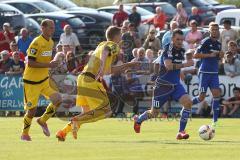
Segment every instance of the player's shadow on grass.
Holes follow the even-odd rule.
[[[200,141],[202,142],[196,141],[198,142],[194,141],[185,140],[179,141],[175,141],[175,142],[159,140],[148,140],[132,141],[119,141],[115,140],[117,141],[111,140],[112,141],[105,140],[107,141],[91,141],[95,143],[97,142],[104,143],[115,143],[124,144],[124,143],[128,144],[132,143],[131,144],[161,144],[174,145],[172,144],[180,145],[184,144],[185,145],[212,145],[227,144],[225,143],[232,144],[240,144],[240,141],[229,141],[231,140],[227,141],[228,140],[224,141]]]

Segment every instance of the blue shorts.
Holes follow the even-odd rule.
[[[182,85],[183,84],[178,84],[173,86],[172,87],[172,88],[168,90],[167,89],[162,87],[158,87],[154,88],[153,93],[152,103],[152,107],[156,108],[160,108],[169,100],[174,100],[178,101],[183,95],[187,94],[187,93]]]
[[[200,93],[206,93],[209,86],[210,89],[219,89],[219,79],[218,74],[204,73],[200,72],[198,76],[199,76],[199,89]]]

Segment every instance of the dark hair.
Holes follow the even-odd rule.
[[[231,21],[229,20],[224,20],[223,24],[226,24],[231,25]]]
[[[233,92],[236,91],[240,92],[240,88],[238,87],[234,87],[233,90]]]
[[[183,30],[176,28],[178,29],[174,29],[172,36],[173,37],[175,37],[176,34],[183,35],[184,35],[182,31]]]
[[[121,34],[121,28],[114,26],[109,26],[106,31],[106,36],[107,40],[113,40],[116,35]]]

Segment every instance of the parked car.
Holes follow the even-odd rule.
[[[55,32],[53,36],[53,40],[58,41],[59,41],[60,36],[63,32],[63,29],[65,25],[69,24],[72,28],[74,33],[76,33],[79,40],[82,45],[83,49],[85,47],[83,44],[85,43],[86,33],[87,28],[83,21],[77,17],[73,15],[60,12],[54,12],[50,14],[48,13],[43,13],[28,15],[26,16],[32,18],[35,20],[40,24],[42,20],[48,18],[48,19],[52,19],[55,23]]]
[[[92,49],[94,49],[97,45],[100,42],[105,39],[105,31],[111,24],[112,17],[113,15],[109,13],[103,11],[91,10],[84,10],[82,11],[79,10],[75,11],[67,11],[64,13],[72,14],[81,19],[85,24],[87,29],[85,33],[86,33],[87,39],[86,37],[85,43],[89,45],[87,46]]]
[[[25,27],[25,19],[23,14],[22,13],[22,12],[15,8],[7,4],[2,4],[1,2],[0,7],[0,29],[5,22],[11,23],[10,24],[15,31],[19,31],[21,28]]]
[[[144,21],[148,19],[153,17],[154,15],[155,14],[147,10],[140,7],[137,7],[137,11],[141,16],[141,20]],[[138,28],[140,39],[142,39],[146,38],[147,35],[151,25],[145,24],[140,24],[139,28]],[[118,11],[118,6],[106,6],[108,7],[103,7],[96,10],[100,11],[103,11],[113,14]],[[124,5],[124,10],[128,15],[132,13],[132,6],[130,5]]]
[[[31,37],[35,37],[41,34],[41,28],[37,21],[36,22],[33,18],[27,17],[25,18],[26,22],[26,28],[28,29],[29,33],[29,34]]]
[[[168,17],[167,21],[170,22],[174,16],[175,16],[177,11],[175,10],[177,9],[170,4],[165,2],[157,2],[155,3],[129,3],[125,5],[133,6],[134,5],[145,9],[153,13],[155,13],[156,6],[157,7],[161,7],[163,11],[167,16]]]
[[[188,15],[192,14],[191,13],[191,8],[194,6],[198,7],[199,9],[198,13],[201,17],[203,19],[203,23],[207,25],[211,22],[215,20],[215,16],[216,14],[214,13],[212,8],[210,4],[203,0],[144,0],[142,1],[150,3],[161,2],[167,2],[171,4],[175,7],[176,7],[177,3],[182,2],[185,9]]]
[[[54,5],[46,1],[40,0],[16,0],[12,1],[8,0],[10,1],[4,1],[1,3],[5,3],[10,5],[16,8],[25,14],[32,14],[39,13],[52,12],[61,11],[61,9]]]
[[[80,7],[76,4],[70,0],[45,0],[55,5],[64,10],[70,10],[68,11],[79,10],[81,11],[86,10],[94,10],[96,9],[85,7]]]
[[[240,27],[240,9],[229,9],[231,10],[226,10],[222,11],[217,14],[215,22],[219,24],[220,25],[222,25],[225,20],[229,20],[231,21],[231,25],[233,26]]]
[[[234,5],[230,5],[220,4],[218,1],[214,0],[205,0],[206,2],[210,4],[212,8],[215,13],[216,14],[221,11],[231,9],[236,9],[236,6]]]
[[[154,16],[154,13],[151,12],[147,10],[140,7],[137,7],[137,11],[141,16],[142,20],[145,20],[150,18]],[[105,6],[107,7],[103,7],[96,9],[99,11],[103,11],[114,14],[116,12],[117,12],[119,7],[117,6]],[[124,5],[124,10],[127,14],[131,14],[132,12],[132,6],[130,5]]]

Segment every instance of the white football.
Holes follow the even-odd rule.
[[[202,125],[199,129],[199,135],[201,138],[201,139],[205,140],[209,140],[213,139],[213,138],[215,135],[215,129],[213,128],[209,125]]]

